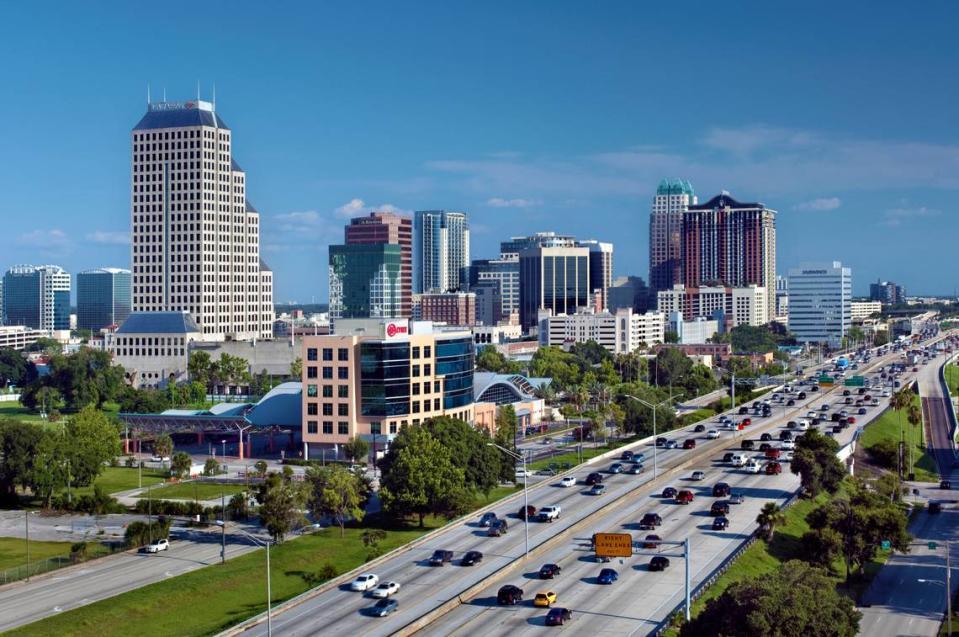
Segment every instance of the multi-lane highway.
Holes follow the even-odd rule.
[[[582,486],[564,489],[550,479],[530,489],[531,505],[559,504],[564,514],[555,523],[532,523],[529,528],[531,550],[543,553],[523,564],[524,540],[523,525],[514,517],[522,499],[496,507],[500,517],[509,513],[510,531],[505,537],[491,538],[472,521],[456,524],[435,537],[370,569],[383,581],[394,580],[402,584],[398,611],[382,619],[364,614],[374,601],[343,586],[312,595],[276,612],[272,625],[280,635],[314,635],[320,628],[331,633],[385,635],[408,630],[416,622],[426,622],[434,610],[447,604],[456,608],[424,629],[430,634],[444,634],[461,625],[482,625],[485,635],[530,630],[542,623],[545,611],[528,606],[497,607],[489,601],[502,583],[520,583],[529,596],[541,587],[525,577],[543,562],[554,561],[569,567],[555,583],[562,604],[569,603],[578,617],[589,616],[590,622],[574,622],[590,632],[608,631],[610,635],[648,632],[677,606],[682,590],[682,560],[676,560],[666,573],[649,573],[645,568],[648,558],[635,557],[617,567],[623,577],[614,587],[601,589],[591,582],[600,569],[582,543],[594,532],[627,529],[646,511],[661,511],[665,522],[659,533],[664,538],[680,540],[689,536],[693,546],[693,582],[703,579],[753,531],[757,511],[765,501],[783,502],[798,487],[798,479],[787,472],[777,476],[753,475],[719,466],[716,461],[725,449],[740,445],[726,429],[719,440],[708,440],[698,433],[696,450],[659,450],[660,472],[667,474],[653,484],[650,465],[651,447],[642,448],[647,457],[647,473],[638,476],[618,475],[609,477],[607,494],[589,497]],[[734,506],[728,530],[714,533],[709,527],[708,502],[705,490],[722,479],[747,496],[744,504]],[[776,407],[771,418],[760,418],[744,434],[755,440],[766,429],[774,433],[789,420],[824,402],[833,402],[841,387],[830,392],[816,392],[786,410]],[[667,484],[694,489],[698,496],[696,503],[682,508],[653,497]],[[454,563],[441,567],[427,566],[429,555],[438,548],[454,551]],[[468,550],[483,551],[485,558],[478,566],[462,567],[458,559]],[[707,479],[699,484],[684,479],[694,469],[707,470]],[[693,437],[691,427],[667,435],[680,441]],[[266,633],[266,625],[262,622],[241,627],[254,634]],[[897,352],[871,362],[870,368],[899,359]],[[498,577],[482,591],[470,590],[495,573]],[[621,498],[614,508],[598,514],[609,502]],[[582,480],[589,468],[579,468],[575,474]],[[843,431],[843,441],[852,435],[852,428]],[[605,469],[611,460],[591,466]],[[883,409],[871,407],[869,418]]]

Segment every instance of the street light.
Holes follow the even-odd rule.
[[[267,602],[267,633],[268,637],[272,637],[271,586],[270,553],[270,547],[272,540],[268,539],[264,541],[249,533],[240,527],[233,527],[259,546],[264,546],[266,550]],[[225,533],[225,518],[223,521],[224,535]]]
[[[657,454],[658,446],[656,443],[655,438],[657,436],[656,419],[656,414],[658,408],[671,403],[675,396],[672,395],[665,400],[657,404],[653,404],[637,397],[627,394],[623,394],[623,396],[634,400],[651,409],[653,413],[653,426],[654,446],[653,450],[654,466],[654,470],[653,479],[656,479],[658,472],[658,458]]]
[[[222,456],[224,459],[224,461],[226,457],[225,448],[226,440],[224,439],[221,440],[222,448]]]
[[[528,561],[529,547],[529,537],[528,530],[529,526],[528,501],[528,492],[527,488],[528,484],[526,455],[517,453],[492,442],[486,444],[494,447],[517,460],[521,460],[523,464],[524,494],[524,507],[523,512],[525,535],[525,555],[524,559]]]

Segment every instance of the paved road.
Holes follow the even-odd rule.
[[[52,572],[38,577],[0,587],[0,632],[132,590],[216,563],[220,560],[221,538],[218,533],[188,531],[174,528],[171,534],[171,547],[169,551],[153,555],[130,553],[123,553]],[[227,535],[227,559],[252,551],[256,547],[240,535]]]
[[[376,619],[363,616],[363,610],[372,605],[372,601],[343,588],[326,591],[274,616],[273,627],[280,635],[314,635],[320,627],[331,634],[388,635],[422,616],[457,594],[521,558],[524,544],[523,526],[513,517],[509,535],[499,538],[486,538],[484,532],[470,523],[455,525],[439,537],[380,565],[376,570],[381,579],[401,582],[400,610],[388,618]],[[537,505],[560,504],[565,514],[555,524],[531,524],[529,528],[531,550],[600,509],[604,502],[622,495],[631,494],[619,510],[632,520],[640,509],[649,506],[648,490],[660,491],[664,485],[662,479],[653,487],[648,473],[641,476],[614,476],[609,481],[609,493],[601,498],[583,496],[582,488],[560,489],[550,480],[530,489],[530,502]],[[755,514],[736,514],[733,532],[714,534],[691,525],[687,516],[667,531],[676,534],[679,526],[703,538],[702,553],[705,557],[704,562],[693,564],[701,577],[715,566],[713,556],[730,553],[748,531]],[[772,477],[737,474],[729,477],[750,490],[751,499],[759,506],[762,500],[783,500],[797,485],[796,478],[789,474]],[[425,564],[433,549],[452,549],[457,558],[470,548],[483,551],[486,559],[477,567],[467,568],[455,565],[432,569]],[[672,609],[680,588],[673,579],[682,575],[675,568],[659,580],[660,586],[643,590],[643,596],[662,595],[659,609],[647,609],[644,622]],[[698,451],[660,450],[660,470],[665,471],[704,449],[710,459],[729,445],[729,433],[724,440],[707,441],[700,438]],[[785,423],[782,411],[777,408],[773,417],[750,428],[749,435],[754,438],[762,431]],[[823,403],[822,392],[816,392],[789,410],[788,414],[805,413],[812,403]],[[685,439],[691,435],[688,429],[669,434],[670,438]],[[265,623],[247,630],[254,634],[266,634]],[[696,522],[702,525],[706,520],[698,506],[688,509],[697,511]],[[645,449],[648,469],[652,449]],[[615,590],[621,592],[633,587],[621,586]],[[633,588],[631,600],[635,602],[637,595]],[[851,437],[852,428],[843,433]],[[509,509],[517,506],[514,500]]]
[[[929,444],[936,460],[940,475],[947,479],[954,479],[957,473],[955,452],[951,437],[951,419],[949,415],[949,397],[944,395],[938,376],[939,369],[949,357],[944,355],[936,358],[920,370],[919,381],[924,420],[928,431]]]

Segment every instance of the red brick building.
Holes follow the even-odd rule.
[[[413,222],[411,217],[389,212],[373,212],[367,217],[354,218],[345,228],[345,244],[392,244],[400,246],[401,267],[400,272],[400,282],[401,292],[399,317],[411,318],[412,302],[412,242]]]

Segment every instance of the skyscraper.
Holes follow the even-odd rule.
[[[684,285],[689,288],[718,284],[733,287],[742,287],[755,284],[766,288],[767,317],[775,317],[776,247],[775,220],[776,211],[765,207],[762,203],[740,203],[725,192],[700,205],[691,205],[682,216],[682,275]]]
[[[71,284],[70,275],[58,266],[50,265],[35,266],[29,265],[17,265],[6,272],[3,281],[3,321],[5,325],[19,325],[46,330],[70,330],[70,302]]]
[[[373,212],[367,217],[354,218],[345,228],[345,245],[382,243],[399,245],[401,259],[400,282],[400,302],[397,317],[411,317],[412,271],[412,217],[388,212]]]
[[[132,302],[131,274],[129,270],[114,268],[101,268],[82,272],[77,275],[77,329],[89,329],[94,332],[112,325],[120,326],[131,313]]]
[[[588,307],[591,292],[589,259],[590,251],[588,247],[531,247],[520,252],[520,322],[525,331],[537,325],[539,310],[552,310],[554,315],[575,313],[579,307]]]
[[[499,289],[496,294],[500,306],[497,311],[497,315],[504,318],[508,317],[511,313],[519,311],[520,292],[519,277],[519,257],[510,256],[510,258],[474,260],[468,269],[467,286],[470,291],[475,291],[478,287],[494,285]]]
[[[905,288],[893,282],[878,280],[870,285],[870,300],[883,302],[883,304],[892,305],[902,304],[906,303],[906,293]]]
[[[345,318],[398,318],[401,310],[402,296],[401,274],[402,270],[402,250],[400,245],[385,243],[362,243],[347,245],[334,245],[329,247],[329,278],[330,316],[333,320]]]
[[[589,261],[590,275],[590,292],[599,291],[602,309],[608,309],[608,290],[612,283],[613,257],[613,244],[594,240],[578,241],[576,245],[580,247],[587,247],[590,251]]]
[[[663,179],[658,186],[651,209],[649,229],[649,285],[654,299],[657,291],[669,289],[675,284],[681,282],[682,250],[682,216],[689,206],[697,204],[698,200],[689,182],[681,179]]]
[[[132,216],[133,310],[139,312],[188,311],[199,325],[204,340],[271,338],[274,315],[271,272],[260,257],[260,216],[247,199],[247,177],[233,157],[232,133],[209,101],[150,102],[147,111],[132,131]]]
[[[461,289],[460,277],[463,268],[468,267],[470,260],[470,246],[468,221],[465,213],[434,210],[432,211],[417,211],[414,217],[413,240],[413,291],[417,293],[455,291]]]
[[[800,268],[790,269],[788,273],[789,304],[788,311],[788,328],[801,343],[827,343],[833,347],[840,347],[851,326],[852,276],[851,269],[837,262],[817,264],[803,264]]]

